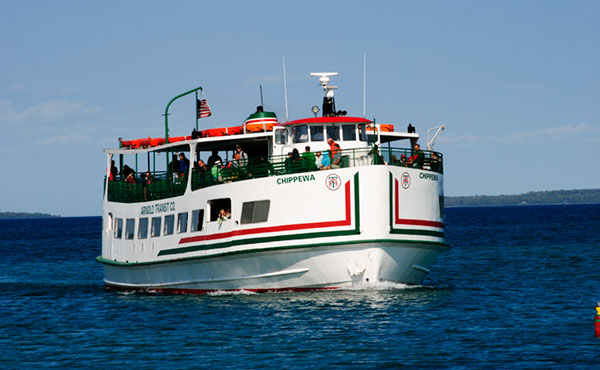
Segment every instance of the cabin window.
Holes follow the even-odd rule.
[[[249,224],[261,222],[265,222],[268,220],[268,216],[270,205],[270,200],[261,200],[263,201],[248,202],[244,202],[242,206],[241,224]]]
[[[192,211],[191,227],[191,231],[193,232],[202,231],[203,228],[204,210],[202,209],[198,210],[196,210]]]
[[[356,130],[355,125],[344,125],[342,126],[342,130],[343,140],[346,141],[355,141],[356,139]]]
[[[323,126],[312,126],[310,127],[311,141],[323,141],[324,139],[324,130]]]
[[[288,140],[288,136],[287,131],[286,129],[277,129],[275,132],[275,140],[276,144],[287,144]]]
[[[308,126],[306,125],[298,125],[293,127],[292,131],[293,133],[294,143],[304,143],[308,142]]]
[[[364,125],[359,125],[359,140],[362,141],[367,141],[367,135],[366,126]]]
[[[123,226],[123,219],[119,218],[116,218],[115,221],[114,233],[114,237],[120,239],[122,238]]]
[[[152,218],[151,229],[151,237],[158,237],[160,236],[161,224],[161,217],[154,217]]]
[[[188,212],[178,213],[177,232],[178,233],[185,233],[187,230],[188,216]]]
[[[139,218],[138,231],[138,239],[146,239],[148,234],[148,218],[141,218],[140,220]]]
[[[445,218],[445,213],[444,196],[439,195],[439,210],[440,218],[443,219]]]
[[[107,230],[112,230],[113,228],[113,217],[112,213],[108,213],[107,226]]]
[[[210,200],[208,203],[209,204],[210,216],[210,222],[218,221],[218,217],[221,210],[231,212],[231,202],[230,198],[223,198],[221,199]]]
[[[135,219],[131,218],[132,219],[126,219],[125,235],[125,239],[129,240],[133,240],[134,239],[135,231]]]
[[[339,128],[338,126],[326,126],[327,136],[328,140],[330,138],[334,140],[334,141],[338,141],[340,139]]]
[[[166,217],[165,215],[164,231],[164,235],[172,235],[174,232],[174,226],[175,216],[173,215],[167,215]]]

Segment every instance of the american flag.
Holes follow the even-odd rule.
[[[211,111],[207,103],[207,99],[198,100],[197,98],[197,117],[200,118],[208,117],[212,115]]]

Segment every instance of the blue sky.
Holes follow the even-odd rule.
[[[240,124],[260,102],[259,83],[263,88],[266,108],[285,118],[282,79],[282,55],[286,60],[290,120],[310,116],[310,107],[321,102],[322,91],[308,72],[339,71],[336,105],[353,115],[362,116],[363,53],[367,54],[367,117],[405,129],[410,121],[425,139],[427,128],[443,124],[447,127],[434,147],[445,155],[445,192],[448,196],[513,194],[539,190],[600,188],[600,26],[598,1],[382,1],[374,2],[342,1],[224,1],[212,2],[190,1],[5,1],[0,3],[0,40],[3,51],[0,60],[0,162],[3,175],[0,211],[46,212],[66,216],[100,215],[105,161],[104,148],[117,146],[117,137],[135,138],[164,136],[164,107],[174,95],[203,85],[217,125],[231,126]],[[188,134],[195,124],[192,96],[171,105],[170,127],[172,136]],[[210,118],[200,121],[208,129],[215,124]]]

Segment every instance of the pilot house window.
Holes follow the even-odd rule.
[[[293,127],[293,133],[294,143],[304,143],[308,142],[308,129],[307,125],[300,125]]]

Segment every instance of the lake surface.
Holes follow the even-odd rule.
[[[94,261],[100,253],[101,217],[0,221],[0,368],[180,368],[260,369],[265,368],[454,368],[461,369],[484,368],[600,368],[600,339],[594,337],[594,308],[600,297],[600,205],[553,206],[450,208],[446,210],[446,236],[453,249],[439,258],[423,286],[384,285],[365,290],[353,290],[255,294],[225,293],[200,296],[186,296],[112,292],[104,290],[102,266]]]

